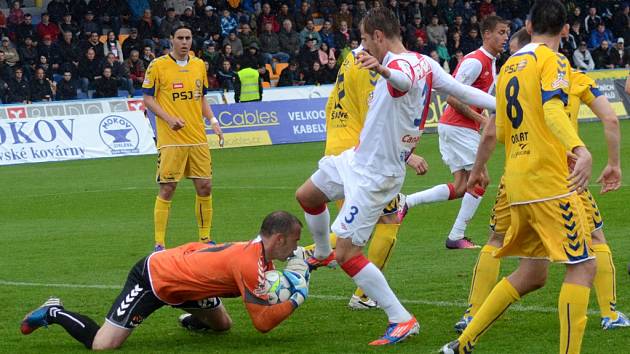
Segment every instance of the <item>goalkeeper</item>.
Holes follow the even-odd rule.
[[[120,347],[136,327],[154,311],[166,305],[182,309],[190,314],[180,316],[180,323],[190,329],[208,328],[217,331],[225,331],[231,328],[231,319],[218,297],[241,297],[256,329],[264,333],[270,331],[289,316],[307,298],[309,273],[302,250],[296,251],[301,232],[302,224],[295,216],[283,211],[277,211],[270,214],[264,219],[258,237],[248,242],[225,243],[213,246],[202,243],[190,243],[171,249],[154,253],[142,259],[132,268],[122,291],[113,304],[101,328],[87,316],[66,310],[59,299],[52,298],[24,318],[20,327],[23,334],[29,334],[38,328],[50,324],[59,324],[73,337],[90,349],[97,350],[114,349]],[[289,301],[272,305],[268,302],[264,287],[264,272],[275,269],[272,260],[288,260],[284,274],[291,284],[292,294]]]

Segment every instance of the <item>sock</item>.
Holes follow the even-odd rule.
[[[155,243],[160,245],[165,246],[165,238],[169,215],[171,205],[171,201],[167,201],[162,199],[158,196],[156,199],[154,210],[155,241]]]
[[[46,320],[49,323],[53,323],[61,325],[70,335],[78,341],[84,344],[87,349],[92,349],[93,341],[100,327],[91,319],[88,317],[77,313],[71,312],[59,307],[50,307]]]
[[[500,268],[500,259],[494,257],[493,252],[498,248],[491,245],[485,245],[481,250],[476,264],[473,273],[468,301],[469,305],[466,315],[474,317],[477,312],[496,284]]]
[[[212,196],[202,197],[197,194],[195,204],[195,213],[196,215],[199,233],[199,242],[206,243],[212,240],[210,233],[211,226],[212,220]]]
[[[305,212],[305,217],[306,223],[312,235],[315,245],[314,256],[319,259],[323,259],[329,256],[332,251],[329,239],[330,227],[330,213],[325,203],[322,206],[314,209],[303,208]]]
[[[411,208],[419,204],[430,203],[452,199],[451,196],[455,194],[451,190],[455,191],[446,184],[440,184],[429,189],[406,196],[406,202],[409,208]]]
[[[410,313],[404,308],[391,289],[381,271],[361,253],[342,264],[341,267],[370,298],[377,302],[386,313],[390,322],[399,323],[409,321],[412,317]]]
[[[400,224],[376,224],[368,250],[368,260],[374,264],[378,268],[382,271],[386,265],[391,256],[391,254],[396,243],[398,230],[399,230]],[[365,295],[361,288],[357,288],[355,292],[355,296],[362,297]]]
[[[560,322],[560,353],[575,354],[580,354],[582,339],[587,321],[587,309],[589,300],[590,290],[588,287],[567,283],[563,283],[560,293],[558,305],[559,318]]]
[[[607,244],[597,244],[592,246],[596,256],[597,267],[597,271],[593,281],[593,286],[596,292],[597,298],[601,313],[601,317],[608,317],[613,320],[617,320],[616,305],[616,283],[615,270],[610,249]]]
[[[474,320],[470,322],[459,338],[460,345],[466,350],[471,351],[481,335],[490,328],[493,323],[502,316],[502,315],[512,304],[520,299],[518,292],[506,278],[503,278],[493,289],[477,312]]]
[[[474,215],[482,199],[483,192],[482,192],[476,196],[467,192],[466,192],[462,200],[459,212],[456,219],[448,238],[452,240],[458,240],[464,237],[466,228],[468,223]]]
[[[329,235],[329,239],[332,250],[336,248],[336,245],[337,237],[335,233],[331,232]],[[304,250],[307,251],[313,252],[315,249],[315,245],[314,243],[304,247]]]

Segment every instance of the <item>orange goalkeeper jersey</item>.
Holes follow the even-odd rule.
[[[175,305],[188,301],[200,300],[210,297],[242,297],[254,325],[259,331],[266,332],[274,328],[291,314],[294,308],[291,301],[270,305],[262,290],[264,286],[264,272],[274,269],[273,262],[265,260],[262,241],[259,237],[249,242],[224,243],[214,246],[195,242],[152,254],[149,258],[149,274],[153,291],[157,297],[168,304]]]

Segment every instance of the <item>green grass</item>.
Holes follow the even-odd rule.
[[[19,333],[18,326],[24,314],[40,304],[50,295],[60,296],[68,309],[86,314],[101,322],[124,281],[129,268],[153,247],[153,205],[157,189],[154,181],[155,157],[148,156],[6,167],[1,168],[0,183],[5,189],[0,207],[0,353],[61,353],[84,352],[83,348],[57,326],[39,330],[27,337]],[[477,257],[477,251],[446,251],[444,241],[459,208],[459,202],[445,202],[412,209],[400,230],[398,246],[386,272],[392,288],[421,322],[421,335],[393,348],[368,348],[367,343],[381,335],[387,320],[382,311],[354,312],[347,309],[346,303],[355,286],[342,271],[321,270],[312,275],[311,298],[290,318],[269,334],[258,334],[251,324],[240,299],[229,299],[224,302],[234,321],[234,328],[225,334],[192,334],[176,326],[178,311],[170,308],[159,310],[140,326],[120,350],[125,353],[220,352],[268,353],[273,352],[349,353],[387,351],[423,353],[435,352],[443,344],[455,338],[452,326],[464,310],[472,268]],[[235,149],[213,151],[214,179],[214,208],[213,235],[219,241],[250,239],[255,235],[263,217],[272,210],[286,209],[302,217],[293,192],[315,169],[323,150],[323,143]],[[505,315],[483,338],[475,350],[480,353],[553,353],[557,351],[558,323],[555,308],[563,266],[553,266],[547,287],[527,297]],[[630,313],[630,286],[626,265],[630,260],[630,240],[627,234],[627,202],[630,198],[630,177],[626,173],[621,191],[597,197],[605,218],[605,232],[612,248],[617,269],[619,309]],[[196,227],[193,209],[194,193],[190,181],[183,181],[174,198],[167,239],[170,246],[196,240]],[[594,292],[591,297],[591,314],[583,344],[583,353],[621,352],[630,347],[629,329],[604,333],[600,328]],[[423,136],[419,150],[431,166],[427,176],[409,175],[402,191],[409,193],[447,181],[450,174],[439,158],[436,134]],[[501,153],[490,166],[493,183],[469,229],[469,235],[483,243],[487,236],[487,224],[501,167]],[[594,175],[598,174],[606,159],[606,149],[600,124],[583,124],[581,130],[595,157]],[[77,288],[50,284],[109,285],[105,288]],[[515,268],[515,260],[503,261],[502,274]],[[623,122],[621,133],[630,134],[630,122]],[[49,285],[10,285],[6,282],[40,283]],[[310,244],[310,235],[304,231],[302,244]],[[624,167],[630,164],[628,156],[622,154]],[[627,155],[630,144],[626,138],[623,148]]]

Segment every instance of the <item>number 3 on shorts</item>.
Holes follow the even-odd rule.
[[[355,220],[355,216],[357,215],[359,211],[357,207],[355,206],[351,206],[350,209],[349,216],[345,216],[344,221],[349,224],[353,222]]]

